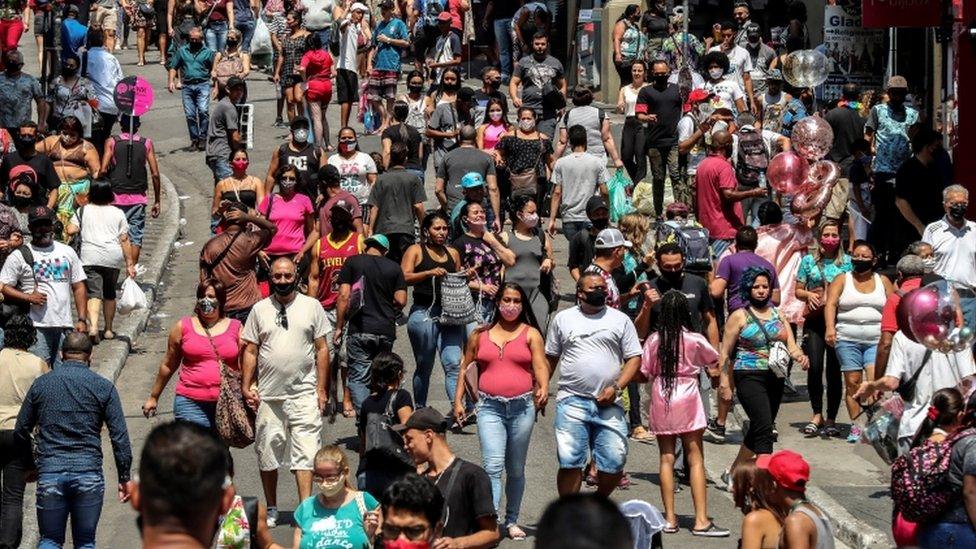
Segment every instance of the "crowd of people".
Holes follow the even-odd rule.
[[[630,443],[657,441],[664,535],[680,531],[675,493],[688,483],[694,499],[693,536],[730,536],[709,514],[704,462],[708,444],[725,444],[728,415],[737,404],[748,418],[740,449],[720,479],[742,511],[741,547],[833,547],[833,530],[825,512],[804,497],[811,469],[800,454],[777,448],[779,407],[804,369],[811,416],[801,434],[858,443],[879,394],[910,384],[896,441],[900,453],[950,440],[953,507],[910,532],[922,547],[974,545],[972,483],[976,477],[976,398],[954,390],[976,371],[972,350],[934,353],[902,332],[897,305],[904,294],[938,279],[954,286],[966,327],[976,326],[976,223],[967,219],[969,192],[952,181],[951,159],[899,75],[873,96],[851,83],[832,101],[785,81],[780,69],[790,53],[810,47],[803,2],[791,1],[785,27],[761,28],[742,1],[704,37],[689,31],[681,8],[628,6],[613,28],[613,58],[621,83],[616,109],[623,131],[585,85],[569,88],[565,62],[551,53],[556,3],[488,0],[478,21],[468,1],[216,0],[100,1],[87,5],[20,4],[0,10],[0,25],[30,16],[59,23],[60,73],[40,80],[25,72],[17,32],[3,36],[0,84],[0,324],[0,435],[3,495],[0,547],[20,544],[24,485],[36,478],[40,544],[61,547],[69,515],[76,546],[93,546],[104,492],[100,432],[107,425],[118,472],[118,497],[138,510],[144,546],[276,547],[269,531],[280,524],[278,471],[287,463],[301,503],[293,513],[295,547],[462,547],[486,547],[527,537],[522,512],[529,444],[538,414],[554,411],[558,499],[539,520],[536,547],[573,547],[569,532],[588,516],[609,547],[647,547],[607,497],[631,484],[626,471]],[[116,388],[89,369],[94,345],[115,338],[117,289],[125,278],[136,279],[147,219],[160,217],[160,171],[152,139],[140,134],[140,118],[118,108],[112,92],[125,75],[114,52],[129,26],[137,29],[140,67],[156,31],[170,93],[180,93],[187,126],[186,161],[205,162],[214,177],[209,239],[200,249],[195,307],[171,326],[165,355],[141,411],[151,418],[175,375],[174,422],[156,427],[145,441],[136,481],[126,421]],[[771,158],[792,148],[791,131],[805,117],[822,117],[834,132],[829,157],[842,174],[824,207],[794,214],[791,195],[772,190],[766,179]],[[251,170],[248,141],[265,139],[249,114],[248,89],[261,65],[252,51],[256,26],[269,30],[273,54],[266,66],[279,98],[274,126],[289,129],[262,178]],[[235,420],[250,429],[264,498],[236,494],[227,428]],[[326,418],[355,420],[359,440],[345,448],[322,444]],[[448,435],[472,424],[478,432],[480,464],[454,454]],[[465,74],[476,26],[493,38],[479,74]],[[449,410],[429,407],[432,373],[439,356]],[[326,118],[334,87],[340,110],[338,132]],[[404,325],[412,357],[393,352]],[[365,151],[362,135],[379,135],[379,148]],[[595,487],[595,497],[577,496],[584,485]],[[575,287],[557,284],[565,268]]]

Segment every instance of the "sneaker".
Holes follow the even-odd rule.
[[[774,440],[774,442],[778,442],[779,431],[778,430],[775,423],[773,425],[772,432]]]
[[[703,537],[728,537],[730,534],[730,530],[718,527],[714,522],[710,522],[706,528],[702,529],[692,529],[692,535]]]
[[[276,119],[272,125],[272,127],[277,128],[284,128],[288,127],[284,122],[282,118],[276,118]]]
[[[731,477],[730,470],[725,470],[722,474],[720,478],[721,482],[726,485],[726,492],[733,493],[733,483]]]
[[[266,524],[268,528],[274,528],[277,526],[278,518],[278,511],[276,507],[268,507],[266,514]]]
[[[709,419],[707,425],[707,434],[709,435],[710,441],[719,444],[724,444],[726,437],[726,429],[724,425],[719,425],[715,419]]]
[[[856,425],[852,425],[849,433],[847,439],[846,439],[848,443],[856,443],[860,441],[861,435],[861,429]]]

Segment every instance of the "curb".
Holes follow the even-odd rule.
[[[118,315],[116,323],[116,339],[101,342],[97,348],[97,362],[91,366],[93,371],[115,383],[130,353],[133,343],[144,330],[155,305],[160,281],[180,233],[182,208],[175,186],[166,175],[161,174],[161,189],[162,213],[155,223],[162,224],[162,230],[152,251],[144,248],[139,261],[147,268],[138,281],[149,301],[149,308],[136,310],[127,315]],[[36,519],[36,483],[29,483],[25,491],[23,509],[23,532],[20,549],[32,549],[38,546],[39,531]],[[106,486],[113,486],[115,482],[106,482]]]

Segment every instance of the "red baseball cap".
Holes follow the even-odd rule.
[[[683,107],[683,112],[689,112],[693,105],[709,100],[714,96],[714,94],[703,89],[692,89]]]
[[[767,470],[780,487],[791,491],[804,492],[810,476],[810,467],[806,460],[798,453],[788,450],[783,450],[770,454],[765,454],[758,456],[756,464],[758,468]]]
[[[438,22],[445,22],[449,23],[452,22],[452,17],[449,11],[444,11],[440,13],[439,13],[437,17]]]
[[[38,179],[35,170],[25,163],[14,167],[10,170],[8,178],[10,182],[10,189],[13,190],[20,182],[21,176],[29,178],[31,184],[36,186]]]

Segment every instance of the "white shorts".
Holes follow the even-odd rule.
[[[310,393],[279,401],[261,401],[257,411],[255,445],[260,471],[271,471],[281,468],[287,441],[291,441],[288,450],[288,460],[291,470],[314,470],[314,456],[320,447],[321,439],[322,420],[315,393]]]

